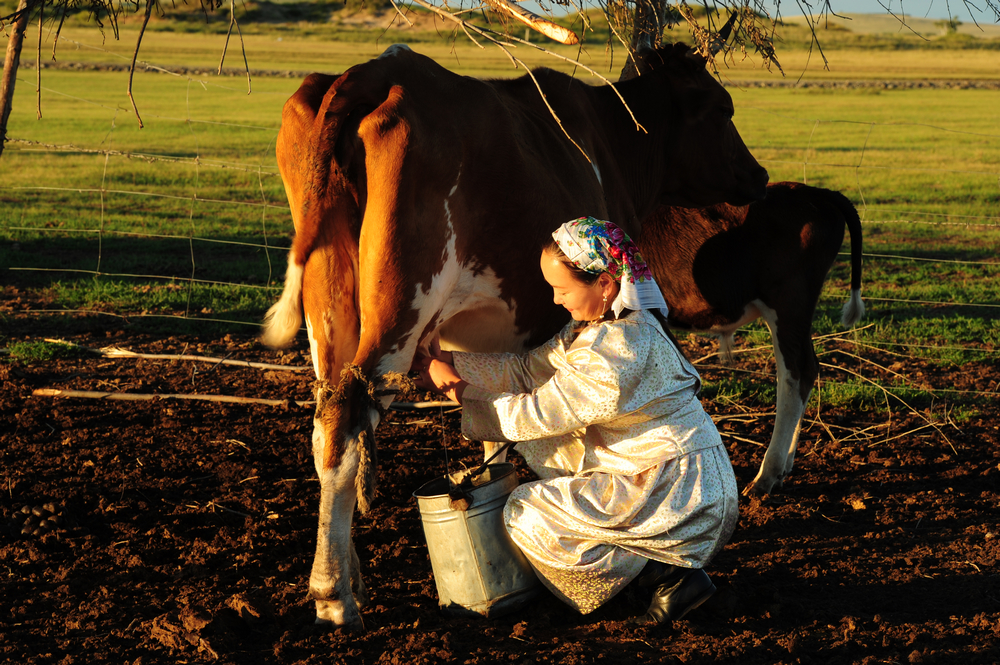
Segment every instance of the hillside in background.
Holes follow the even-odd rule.
[[[840,33],[847,32],[854,35],[877,35],[927,38],[931,40],[949,35],[949,27],[947,21],[909,16],[904,16],[905,24],[898,18],[887,13],[872,13],[870,14],[852,14],[848,16],[832,16],[820,22],[820,37],[830,33]],[[953,30],[960,36],[965,36],[981,39],[1000,39],[1000,25],[992,23],[957,22]],[[808,25],[804,16],[789,16],[782,19],[786,25],[800,27]]]

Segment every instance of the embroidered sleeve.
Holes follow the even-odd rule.
[[[470,438],[480,440],[525,441],[551,437],[615,419],[627,397],[637,386],[649,351],[650,339],[644,327],[625,322],[588,327],[568,349],[564,362],[549,379],[530,392],[497,391],[474,385],[466,389],[463,398],[463,433]]]
[[[550,379],[555,372],[555,368],[564,353],[563,347],[565,334],[565,330],[544,344],[524,354],[502,353],[479,353],[453,352],[453,360],[456,370],[460,376],[471,384],[493,392],[509,392],[513,393],[528,392]]]

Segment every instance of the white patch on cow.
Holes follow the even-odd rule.
[[[761,311],[759,307],[764,305],[761,301],[752,301],[745,306],[743,315],[737,320],[724,325],[713,326],[707,330],[696,331],[709,333],[717,337],[719,345],[719,356],[726,365],[733,361],[733,352],[734,334],[737,329],[761,317]]]
[[[293,340],[302,324],[301,302],[304,267],[295,263],[290,253],[283,292],[279,300],[267,312],[264,319],[261,340],[265,345],[275,348],[282,348],[288,346]]]
[[[445,218],[448,223],[448,228],[452,241],[454,238],[454,228],[452,222],[453,217],[450,206],[450,199],[457,192],[461,177],[461,164],[460,162],[458,173],[456,177],[455,182],[448,194],[443,203],[444,208]],[[452,249],[455,242],[451,242]]]
[[[432,340],[440,338],[443,348],[462,350],[522,350],[529,334],[518,332],[515,325],[515,306],[508,306],[501,298],[501,282],[492,269],[459,264],[456,248],[457,236],[448,199],[457,191],[458,181],[456,177],[456,182],[443,204],[446,226],[443,264],[440,271],[431,277],[428,284],[421,282],[416,284],[415,295],[410,307],[418,313],[416,322],[402,347],[398,343],[380,358],[375,368],[375,376],[381,376],[388,372],[407,372],[419,345],[426,348]],[[419,334],[429,328],[433,329],[427,339],[420,339]]]
[[[854,326],[865,315],[865,307],[859,290],[854,289],[851,293],[849,300],[843,305],[841,324],[845,329]]]
[[[603,186],[600,170],[599,166],[596,161],[592,160],[591,159],[591,163],[599,184]]]
[[[314,329],[310,319],[307,315],[305,321],[310,349],[310,353],[315,375],[317,379],[322,379],[318,351],[318,344],[314,334]]]
[[[444,236],[444,262],[440,271],[431,277],[429,284],[417,283],[411,309],[419,312],[416,323],[402,348],[398,343],[379,360],[376,370],[380,375],[390,371],[406,372],[418,346],[427,347],[431,340],[439,338],[446,349],[473,350],[522,349],[528,335],[517,331],[515,324],[515,309],[500,299],[501,292],[500,281],[493,270],[487,267],[477,270],[458,262],[456,247],[457,240],[450,200],[458,190],[461,177],[461,164],[454,183],[443,203],[444,220],[447,226]],[[430,326],[435,331],[426,339],[417,339],[418,335]],[[440,312],[432,327],[431,317]]]
[[[333,311],[328,311],[323,314],[324,331],[326,343],[330,346],[336,338],[336,323]],[[329,371],[330,373],[330,368],[328,366],[324,368],[323,377],[319,377],[330,380]],[[339,372],[340,368],[339,367],[334,370]]]
[[[413,52],[406,44],[392,44],[376,59],[399,56],[402,52]]]

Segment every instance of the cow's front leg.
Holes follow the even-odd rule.
[[[355,629],[364,629],[357,600],[364,601],[364,585],[361,580],[358,559],[351,537],[352,518],[357,499],[356,480],[359,462],[358,437],[353,435],[341,444],[345,448],[339,456],[331,456],[327,448],[331,443],[325,434],[321,419],[317,418],[313,439],[314,458],[321,485],[318,534],[316,552],[310,579],[310,596],[316,601],[316,624],[330,623]],[[331,465],[330,461],[335,458],[338,463]],[[357,599],[354,592],[360,592]]]

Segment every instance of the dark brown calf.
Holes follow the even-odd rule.
[[[740,207],[723,204],[706,208],[685,208],[662,206],[644,222],[638,243],[663,291],[670,309],[669,322],[676,329],[712,333],[719,337],[721,354],[729,358],[734,330],[762,316],[771,331],[778,379],[775,427],[758,475],[744,491],[765,494],[780,486],[792,469],[801,421],[810,392],[818,376],[818,364],[812,343],[812,321],[824,280],[841,247],[846,225],[851,237],[851,296],[842,309],[842,325],[849,328],[862,318],[865,309],[860,295],[862,231],[857,211],[847,198],[838,192],[790,182],[769,184],[766,199]]]

